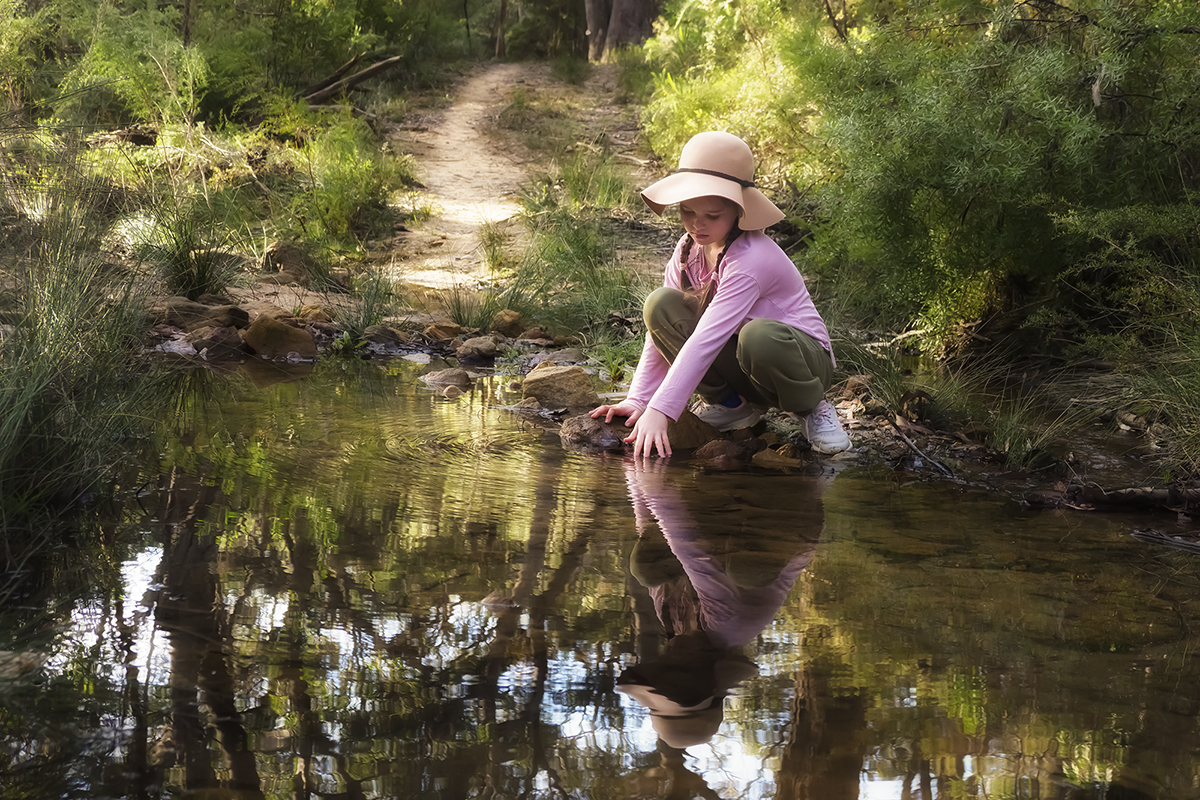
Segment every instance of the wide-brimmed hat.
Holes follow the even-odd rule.
[[[710,195],[725,198],[740,206],[741,212],[739,221],[740,229],[750,231],[759,230],[783,220],[785,216],[754,184],[755,161],[749,146],[737,136],[722,131],[710,131],[694,135],[683,148],[677,171],[646,188],[641,194],[644,202],[660,216],[668,205]]]

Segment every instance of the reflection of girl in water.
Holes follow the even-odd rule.
[[[726,536],[716,539],[703,537],[675,487],[663,482],[665,464],[640,461],[627,464],[626,475],[640,535],[629,560],[631,573],[648,592],[668,638],[664,653],[628,669],[618,678],[618,690],[635,698],[650,711],[652,725],[664,744],[680,749],[710,740],[723,720],[723,698],[739,684],[757,674],[757,668],[738,648],[754,640],[772,620],[801,572],[811,560],[815,545],[797,537],[786,551],[748,549],[749,542]]]

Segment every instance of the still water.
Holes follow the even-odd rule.
[[[191,374],[113,522],[117,554],[84,585],[62,585],[44,624],[28,607],[4,612],[27,620],[4,646],[48,658],[38,671],[0,676],[1,797],[106,798],[1173,798],[1200,798],[1198,557],[1137,542],[1129,518],[1023,509],[1002,496],[943,483],[906,482],[850,459],[825,460],[797,473],[707,473],[680,457],[638,465],[620,455],[571,452],[554,436],[512,414],[504,377],[484,377],[463,396],[447,400],[418,381],[421,363],[330,360],[285,383],[256,374]]]

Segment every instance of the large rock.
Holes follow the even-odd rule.
[[[527,374],[522,384],[523,397],[534,397],[544,407],[550,409],[564,407],[573,410],[587,410],[600,405],[600,399],[594,387],[592,378],[585,370],[578,366],[561,366],[545,363],[537,367]]]
[[[559,431],[563,445],[575,448],[597,450],[620,450],[627,446],[623,440],[632,434],[633,428],[625,426],[625,418],[614,417],[612,424],[583,414],[565,419]],[[713,427],[703,422],[690,412],[685,410],[679,420],[670,422],[668,426],[668,436],[673,450],[678,451],[725,445],[741,454],[748,449],[746,443],[732,443]],[[744,454],[744,463],[749,462],[752,449]]]
[[[260,315],[240,334],[246,344],[256,355],[269,360],[307,360],[316,359],[317,349],[313,336],[306,330],[293,327],[267,315]]]
[[[524,330],[524,324],[519,312],[511,309],[502,309],[495,314],[490,326],[491,330],[510,338],[517,338]]]
[[[218,328],[222,327],[245,328],[249,323],[249,314],[243,309],[233,305],[208,305],[190,300],[184,297],[170,297],[156,303],[149,308],[149,313],[155,323],[172,325],[189,332],[195,331],[205,328]]]

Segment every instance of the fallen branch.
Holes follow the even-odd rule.
[[[343,79],[337,81],[321,89],[301,96],[305,100],[311,105],[319,104],[326,100],[339,95],[362,82],[396,66],[403,60],[403,56],[396,56],[377,63]]]
[[[955,478],[954,473],[937,460],[927,455],[916,446],[904,433],[900,428],[893,420],[889,419],[888,422],[895,431],[911,450],[922,458],[938,467],[944,475],[950,478]]]
[[[335,83],[340,80],[357,64],[361,57],[361,54],[357,54],[339,68],[333,73],[325,78],[296,93],[299,98],[305,98]]]

